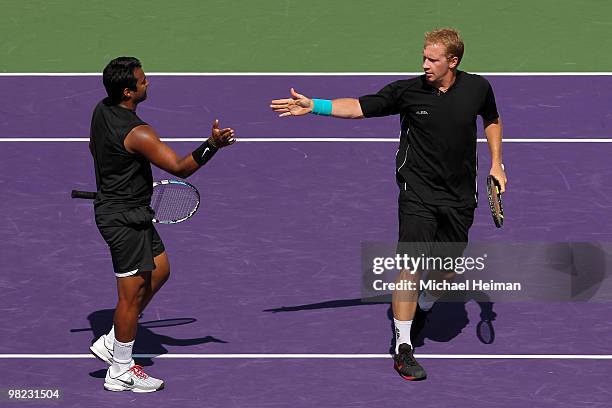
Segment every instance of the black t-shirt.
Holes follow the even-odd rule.
[[[359,99],[364,117],[374,117],[400,114],[400,124],[401,128],[400,143],[396,158],[396,175],[400,188],[411,191],[422,201],[429,204],[459,207],[474,207],[477,203],[476,175],[477,171],[477,114],[486,120],[493,120],[499,117],[492,88],[486,79],[478,75],[457,71],[456,81],[445,93],[439,91],[427,82],[424,75],[412,79],[396,81],[386,86],[376,94],[363,96]]]
[[[124,146],[124,141],[128,133],[135,127],[147,124],[139,118],[134,111],[112,104],[108,98],[98,103],[93,112],[91,124],[90,139],[90,150],[94,160],[97,189],[97,195],[94,205],[96,214],[106,214],[119,212],[132,208],[149,205],[152,193],[152,173],[149,161],[141,155],[128,152]]]

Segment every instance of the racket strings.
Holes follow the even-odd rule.
[[[196,210],[199,203],[199,194],[192,188],[184,185],[164,184],[160,184],[153,189],[153,195],[151,201],[153,210],[155,211],[155,218],[160,222],[169,222],[181,220],[187,218]]]
[[[498,188],[495,186],[493,186],[491,195],[492,199],[493,211],[495,212],[496,216],[499,216],[501,212],[501,208],[500,204]]]

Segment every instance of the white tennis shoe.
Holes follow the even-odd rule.
[[[93,355],[100,360],[107,363],[107,364],[112,365],[113,351],[112,345],[109,349],[106,344],[106,339],[107,335],[105,334],[97,339],[90,347],[90,350]]]
[[[138,365],[133,365],[129,370],[116,377],[112,377],[110,371],[110,367],[107,371],[105,379],[104,387],[106,390],[118,392],[121,391],[130,391],[138,393],[148,393],[158,391],[164,389],[164,383],[162,380],[152,377],[145,373],[142,367]]]

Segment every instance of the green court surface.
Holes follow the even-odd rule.
[[[150,72],[419,72],[423,33],[435,27],[452,26],[460,30],[467,45],[462,69],[479,72],[573,72],[612,71],[612,54],[606,51],[612,48],[612,2],[601,0],[574,1],[530,0],[443,0],[426,2],[408,0],[364,1],[360,0],[256,1],[251,0],[217,1],[102,1],[96,2],[77,0],[51,1],[33,0],[29,1],[1,0],[0,5],[0,72],[99,72],[108,60],[119,55],[136,55]]]

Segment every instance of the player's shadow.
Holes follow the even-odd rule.
[[[466,303],[473,300],[477,302],[480,308],[480,322],[477,327],[477,337],[482,343],[489,344],[493,343],[495,335],[492,323],[496,318],[496,314],[493,310],[494,305],[483,292],[462,292],[456,294],[451,298],[444,298],[437,302],[429,313],[417,313],[412,326],[412,340],[415,347],[422,346],[427,338],[438,342],[446,342],[450,341],[460,334],[469,322]],[[335,308],[365,306],[376,304],[389,304],[386,317],[390,320],[391,334],[391,345],[388,352],[393,353],[394,347],[394,335],[393,316],[389,296],[380,296],[376,297],[331,300],[317,303],[290,306],[286,306],[263,310],[270,313],[293,312],[320,309],[331,309]]]
[[[190,324],[197,320],[194,318],[177,318],[175,319],[170,319],[147,321],[139,321],[138,328],[133,351],[134,354],[146,355],[147,356],[134,359],[137,363],[143,366],[149,366],[154,365],[153,358],[160,355],[166,354],[168,351],[165,346],[189,346],[210,343],[227,343],[212,336],[199,337],[197,338],[181,339],[155,333],[150,328],[163,327],[169,327]],[[114,309],[103,309],[91,313],[87,318],[90,324],[90,328],[76,329],[72,329],[71,332],[92,331],[93,335],[92,342],[104,334],[108,333],[113,323]],[[106,373],[106,368],[89,373],[90,376],[103,379]]]

